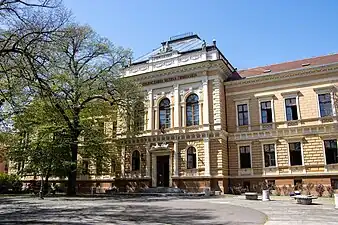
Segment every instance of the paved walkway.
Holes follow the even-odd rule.
[[[300,224],[313,225],[329,225],[338,224],[338,209],[334,209],[334,203],[333,199],[328,198],[324,198],[313,200],[314,205],[302,205],[296,204],[296,201],[288,197],[284,197],[272,196],[272,201],[268,202],[256,201],[245,200],[243,195],[236,197],[228,197],[216,199],[210,199],[208,200],[204,199],[199,201],[207,201],[212,203],[221,205],[226,204],[230,205],[248,207],[262,212],[267,215],[268,221],[264,224],[269,225],[296,225]]]
[[[63,224],[67,225],[82,224],[121,224],[126,225],[133,224],[179,224],[232,225],[246,224],[249,225],[283,225],[304,224],[317,225],[338,224],[338,210],[334,209],[333,201],[329,199],[314,200],[315,205],[299,205],[289,198],[281,197],[273,197],[274,201],[266,202],[245,200],[243,196],[238,197],[200,198],[150,197],[130,198],[48,198],[44,200],[28,197],[4,197],[0,196],[0,224]]]
[[[215,203],[166,197],[157,198],[153,197],[131,198],[127,199],[107,198],[47,198],[43,201],[36,198],[19,197],[13,198],[8,197],[0,199],[0,224],[60,224],[64,225],[87,224],[121,224],[125,225],[144,224],[150,225],[169,224],[223,225],[236,225],[240,224],[255,225],[262,225],[266,220],[265,214],[253,209],[237,206],[215,204]]]

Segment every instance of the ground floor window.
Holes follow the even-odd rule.
[[[243,169],[247,168],[251,168],[251,155],[250,146],[240,146],[239,150],[240,152],[240,168]]]
[[[337,140],[325,140],[324,142],[325,152],[326,160],[326,164],[337,164],[338,162],[338,153],[337,144]]]
[[[290,161],[290,165],[292,166],[296,166],[303,165],[302,154],[301,146],[301,142],[295,142],[293,143],[289,143],[289,147]]]
[[[197,164],[196,155],[196,149],[193,147],[189,147],[187,150],[187,169],[192,169],[196,168]]]
[[[264,155],[265,167],[274,167],[276,166],[275,149],[275,144],[264,144],[263,147],[264,151]]]
[[[136,171],[140,170],[140,152],[137,150],[135,150],[132,154],[132,171]]]

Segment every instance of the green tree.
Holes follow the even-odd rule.
[[[68,174],[68,188],[67,192],[70,196],[75,194],[75,190],[77,167],[77,162],[79,150],[79,138],[83,132],[86,125],[83,118],[88,118],[93,110],[89,110],[94,104],[102,106],[102,108],[113,107],[117,108],[125,118],[131,118],[131,112],[135,105],[142,98],[140,85],[130,80],[121,78],[120,75],[121,70],[126,65],[131,55],[130,51],[115,46],[108,40],[97,35],[90,27],[75,25],[71,25],[62,30],[62,36],[55,35],[54,39],[58,44],[50,45],[46,48],[39,48],[31,49],[30,55],[36,55],[35,59],[24,57],[17,57],[13,63],[17,65],[11,73],[17,79],[25,85],[24,89],[34,98],[38,96],[44,101],[48,103],[60,116],[67,127],[69,133],[71,158],[70,168]]]
[[[15,133],[11,133],[11,137],[7,139],[6,143],[9,149],[8,156],[11,161],[18,165],[26,165],[23,167],[19,166],[19,174],[23,176],[31,175],[35,175],[39,176],[41,181],[40,196],[42,199],[44,183],[48,183],[49,176],[65,177],[70,167],[69,163],[71,158],[69,153],[70,139],[68,135],[67,128],[58,114],[52,110],[50,106],[43,101],[35,100],[21,113],[14,118]]]

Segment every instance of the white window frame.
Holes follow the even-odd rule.
[[[275,116],[275,111],[274,102],[275,94],[273,93],[265,93],[261,94],[255,94],[255,96],[258,100],[259,113],[259,117],[260,129],[262,129],[265,124],[272,124],[272,129],[276,128],[275,127],[275,121],[276,123]],[[271,103],[272,118],[272,122],[270,123],[262,123],[261,103],[262,102],[266,102],[268,101],[272,102]]]
[[[303,140],[297,139],[293,139],[295,140],[289,139],[291,140],[287,140],[287,144],[288,156],[288,160],[289,164],[288,162],[289,167],[296,167],[304,166],[305,165],[304,158],[303,144]],[[292,166],[291,163],[290,149],[289,144],[292,143],[297,143],[295,142],[299,142],[301,146],[301,153],[302,161],[302,165],[294,165]]]
[[[328,85],[330,86],[326,86],[318,88],[314,88],[314,90],[316,93],[317,108],[318,114],[317,112],[318,118],[324,118],[326,117],[322,117],[320,111],[319,97],[317,97],[321,94],[329,94],[331,95],[331,99],[332,115],[334,118],[336,115],[336,110],[334,102],[334,96],[336,92],[337,88],[335,85]]]
[[[245,98],[247,99],[234,99],[236,111],[236,123],[237,131],[239,131],[239,127],[243,127],[248,126],[248,130],[250,131],[251,130],[251,126],[250,111],[250,103],[249,105],[250,98]],[[239,119],[238,116],[238,105],[242,105],[245,104],[247,105],[248,113],[248,125],[243,125],[239,126],[238,119]]]
[[[250,169],[251,170],[253,169],[252,158],[252,143],[250,142],[241,142],[243,143],[239,143],[237,144],[238,160],[238,169],[241,170],[246,170]],[[250,150],[250,161],[251,167],[249,168],[241,168],[240,163],[241,163],[240,160],[240,147],[247,147],[245,146],[249,146]]]
[[[277,146],[276,141],[264,141],[262,142],[261,143],[262,155],[263,163],[262,161],[263,168],[276,168],[278,167],[277,152]],[[270,145],[272,144],[274,145],[275,153],[275,159],[276,165],[274,166],[266,167],[265,164],[264,148],[264,145]]]
[[[185,157],[185,170],[197,170],[199,169],[198,162],[199,162],[198,155],[198,151],[197,147],[193,144],[188,144],[186,148],[184,149]],[[188,169],[188,156],[187,152],[190,147],[193,147],[195,149],[196,153],[196,168],[192,168]]]
[[[280,94],[282,95],[284,99],[283,98],[284,112],[284,120],[287,122],[297,121],[301,120],[300,105],[299,100],[299,96],[300,92],[299,91],[296,91],[292,92],[285,92]],[[285,104],[286,99],[290,99],[291,98],[296,98],[297,113],[298,119],[299,120],[292,120],[288,121],[287,119],[286,102]]]
[[[325,141],[330,140],[336,140],[337,142],[337,146],[338,144],[338,138],[336,137],[323,137],[322,140],[322,146],[323,152],[324,162],[325,166],[338,165],[336,164],[327,164],[326,157],[325,145]]]

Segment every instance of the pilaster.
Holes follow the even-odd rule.
[[[153,92],[154,91],[150,90],[148,92],[149,105],[148,106],[148,118],[147,129],[149,130],[153,130],[154,126],[154,121],[153,114],[154,116],[153,109]]]
[[[209,129],[209,111],[208,113],[209,108],[209,104],[208,89],[208,80],[206,79],[202,81],[203,89],[203,121],[204,129]]]
[[[205,170],[205,174],[203,175],[207,176],[210,176],[210,153],[209,138],[204,138],[204,154],[205,160],[204,158]]]
[[[176,84],[174,86],[174,127],[180,127],[180,116],[181,112],[180,107],[180,99],[179,90],[179,86],[180,85]]]
[[[174,176],[178,176],[179,175],[178,166],[178,159],[179,161],[178,154],[178,142],[176,139],[174,142],[174,164],[173,162],[174,170]]]

